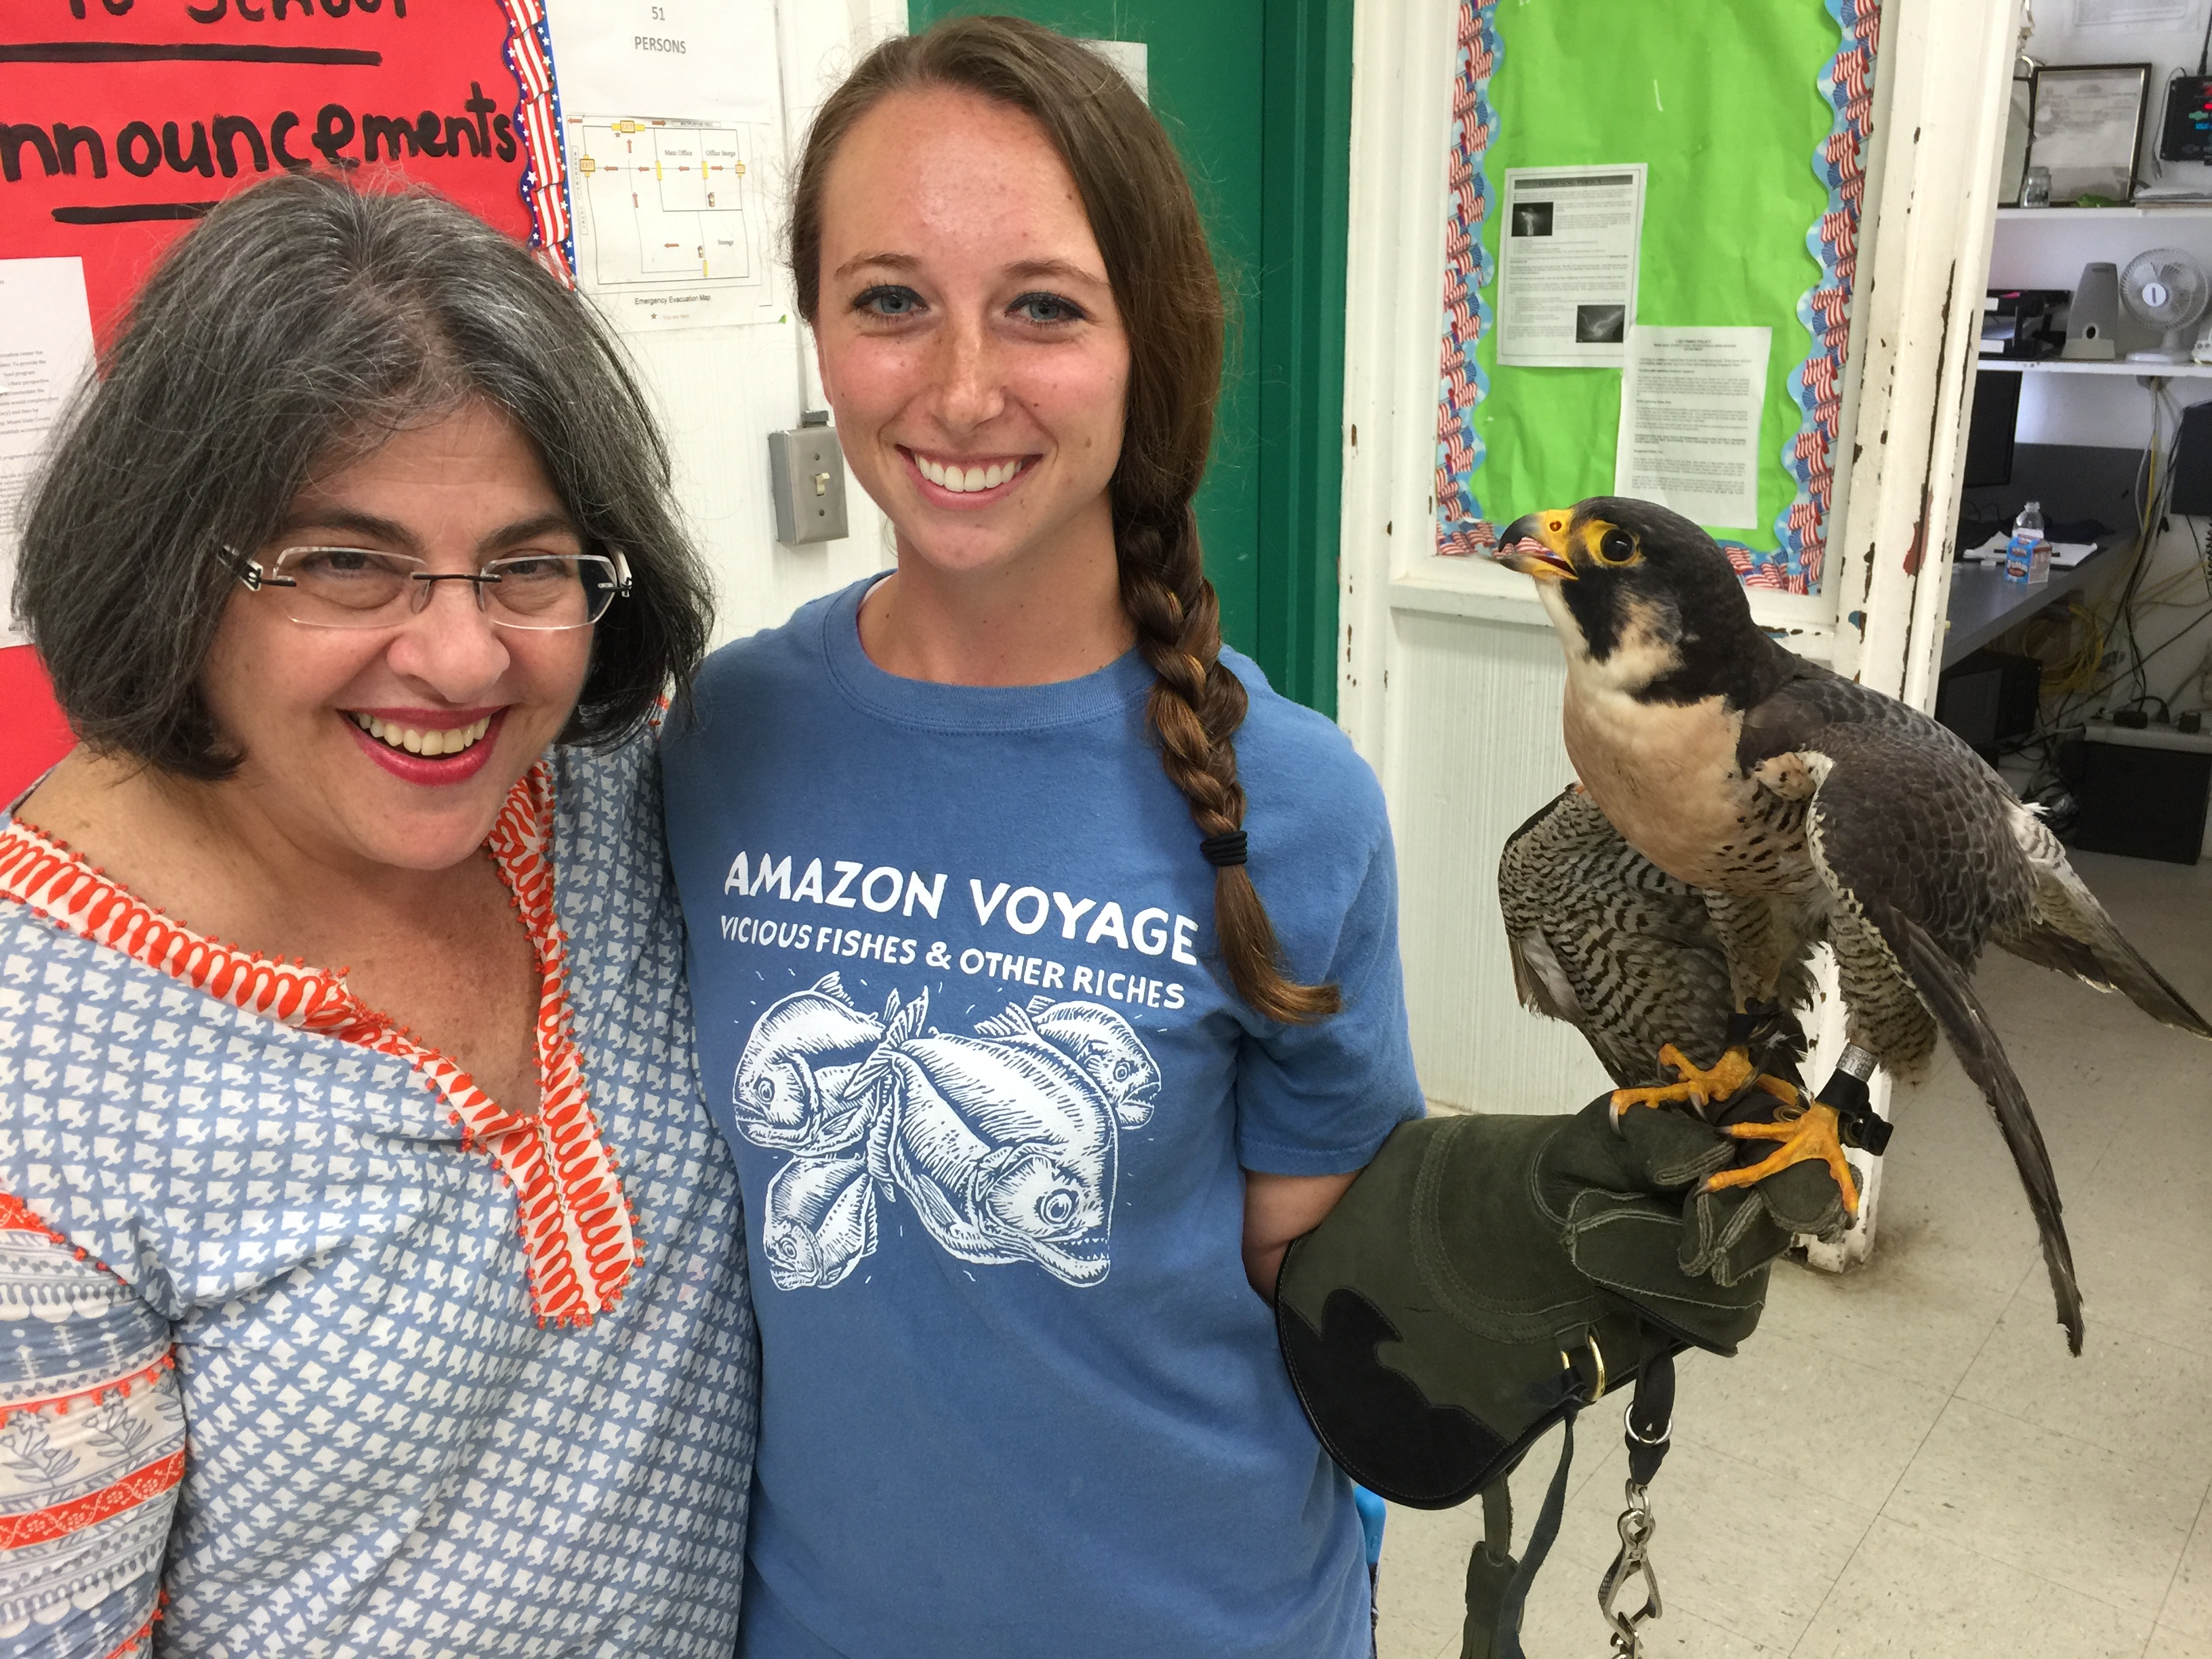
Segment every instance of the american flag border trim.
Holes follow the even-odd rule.
[[[1480,236],[1491,200],[1483,161],[1497,128],[1497,113],[1487,100],[1487,86],[1503,56],[1492,19],[1497,0],[1460,0],[1455,44],[1448,184],[1450,205],[1447,219],[1435,470],[1435,552],[1441,556],[1465,556],[1488,552],[1496,544],[1496,528],[1484,515],[1472,482],[1486,451],[1473,416],[1489,390],[1488,378],[1477,362],[1477,347],[1494,313],[1481,291],[1492,279],[1492,262]]]
[[[1864,183],[1862,162],[1872,131],[1872,93],[1881,23],[1881,0],[1826,0],[1842,34],[1838,52],[1819,79],[1820,92],[1834,112],[1832,126],[1812,155],[1813,170],[1827,191],[1826,207],[1807,234],[1808,249],[1820,265],[1820,279],[1799,300],[1797,316],[1812,337],[1813,349],[1790,377],[1789,389],[1801,412],[1800,427],[1783,448],[1781,461],[1799,488],[1775,522],[1783,580],[1746,580],[1797,592],[1817,592],[1821,583],[1833,480],[1833,451],[1838,434]],[[1775,567],[1763,562],[1757,576]]]
[[[568,173],[550,26],[541,0],[501,0],[509,26],[503,54],[517,84],[519,100],[514,118],[526,146],[525,168],[518,187],[532,218],[532,245],[570,287],[574,285],[575,257],[568,189]]]

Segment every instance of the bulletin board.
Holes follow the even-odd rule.
[[[1526,367],[1499,363],[1495,325],[1501,181],[1506,169],[1644,163],[1647,174],[1633,322],[1658,327],[1766,326],[1772,331],[1759,422],[1757,522],[1721,536],[1747,585],[1802,592],[1820,591],[1861,198],[1861,156],[1869,131],[1879,0],[1735,0],[1705,8],[1598,6],[1590,0],[1461,0],[1452,118],[1437,465],[1437,553],[1449,557],[1488,551],[1498,520],[1613,491],[1623,374],[1619,368]]]

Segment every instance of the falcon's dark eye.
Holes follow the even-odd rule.
[[[1638,550],[1636,540],[1631,533],[1615,526],[1607,530],[1599,540],[1597,550],[1600,558],[1608,564],[1620,565],[1629,563],[1636,557]]]

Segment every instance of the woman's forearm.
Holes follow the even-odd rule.
[[[1261,1297],[1271,1304],[1287,1245],[1320,1224],[1357,1177],[1358,1171],[1320,1176],[1286,1176],[1246,1170],[1243,1252],[1249,1280]]]

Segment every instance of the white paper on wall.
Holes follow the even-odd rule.
[[[0,598],[13,593],[22,512],[27,507],[28,492],[59,417],[93,367],[93,339],[81,259],[70,257],[0,260]],[[0,647],[28,643],[15,623],[10,605],[0,603]]]
[[[547,13],[554,38],[555,70],[563,114],[617,115],[643,110],[687,121],[771,124],[778,118],[778,47],[773,0],[549,0]]]
[[[2077,29],[2111,29],[2169,27],[2187,24],[2198,11],[2199,0],[2073,0],[2073,26]]]
[[[1709,528],[1750,529],[1757,524],[1759,439],[1771,330],[1767,327],[1638,327],[1629,330],[1616,454],[1615,494],[1658,502]]]
[[[778,153],[775,128],[765,123],[696,124],[655,118],[570,115],[565,120],[578,282],[623,328],[652,330],[779,321],[787,312],[775,246],[775,217],[766,185],[769,158]]]

